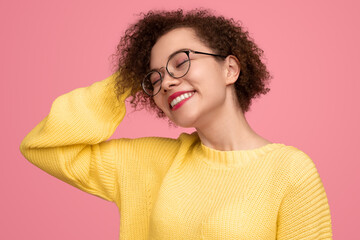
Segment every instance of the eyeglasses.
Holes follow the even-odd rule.
[[[226,56],[190,50],[179,50],[170,55],[167,62],[166,69],[170,76],[176,79],[183,77],[187,74],[190,68],[190,52],[196,54],[201,54],[213,56],[217,57],[226,58]],[[163,77],[158,70],[152,70],[146,75],[141,84],[143,89],[146,94],[150,96],[154,96],[160,92],[163,79]]]

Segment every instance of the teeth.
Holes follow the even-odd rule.
[[[195,93],[193,92],[188,92],[190,93],[185,93],[179,96],[173,100],[172,101],[170,104],[172,108],[173,107],[181,101],[190,97]]]

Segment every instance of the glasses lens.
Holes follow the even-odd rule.
[[[144,79],[142,85],[144,91],[148,94],[152,96],[157,94],[160,90],[162,80],[161,77],[160,73],[157,71],[153,71],[149,73],[148,73]]]
[[[167,68],[172,77],[179,78],[183,76],[188,72],[190,64],[190,60],[186,52],[179,52],[171,57],[168,62]]]

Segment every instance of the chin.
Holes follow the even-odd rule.
[[[181,122],[174,122],[175,125],[179,127],[186,128],[193,128],[194,126],[194,124]]]
[[[197,118],[195,115],[191,114],[186,114],[188,115],[184,115],[176,116],[177,117],[172,116],[170,119],[173,123],[180,127],[187,128],[192,128],[196,126]]]

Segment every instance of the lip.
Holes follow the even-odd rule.
[[[195,93],[190,97],[185,99],[180,102],[173,107],[172,106],[171,111],[174,111],[178,109],[186,102],[192,98],[192,97]]]
[[[177,97],[185,93],[192,92],[196,92],[193,90],[189,91],[182,91],[176,92],[173,94],[169,96],[168,100],[168,104],[169,104]]]

